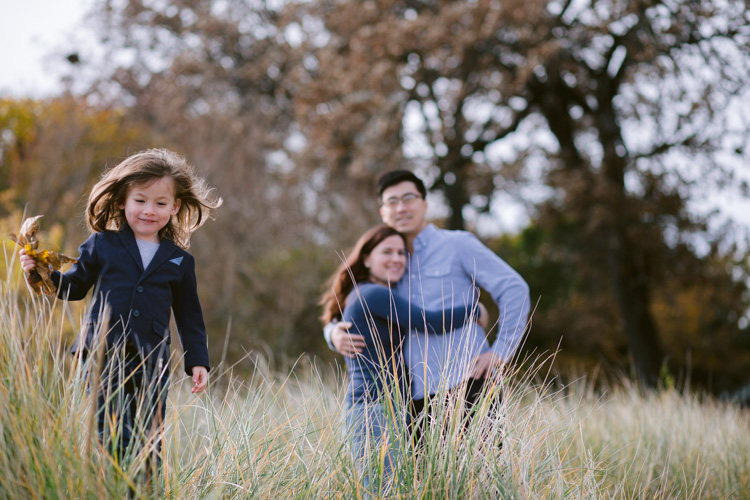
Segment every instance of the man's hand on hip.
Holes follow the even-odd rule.
[[[501,368],[504,364],[501,358],[491,351],[487,351],[474,359],[473,366],[470,375],[472,378],[479,379],[492,374],[493,370]]]

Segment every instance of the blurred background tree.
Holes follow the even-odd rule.
[[[65,238],[60,244],[77,246],[85,228],[83,217],[88,187],[96,181],[106,165],[112,166],[129,151],[137,151],[151,144],[151,139],[125,109],[90,105],[82,98],[67,95],[45,101],[0,99],[0,217],[6,218],[12,215],[20,219],[25,208],[31,211],[28,215],[45,214],[42,225],[63,224]]]
[[[315,207],[316,192],[309,179],[299,174],[290,159],[296,140],[292,97],[284,83],[296,60],[279,32],[279,11],[270,9],[264,2],[168,1],[164,2],[99,2],[94,15],[105,51],[99,73],[88,91],[87,98],[126,108],[149,129],[155,142],[182,153],[201,169],[225,201],[216,220],[197,233],[194,251],[201,266],[201,287],[211,292],[204,295],[203,306],[209,312],[208,323],[219,341],[231,322],[231,342],[227,343],[229,360],[236,360],[252,349],[268,347],[268,352],[297,355],[310,347],[312,338],[319,339],[319,326],[308,299],[318,294],[324,277],[316,270],[333,267],[333,256],[318,250],[320,234]],[[299,276],[269,276],[269,270],[293,272]]]
[[[747,160],[748,126],[746,112],[750,25],[744,2],[483,0],[442,2],[393,0],[285,2],[233,0],[167,0],[160,2],[99,0],[90,21],[102,44],[96,49],[78,48],[73,80],[87,91],[42,102],[5,100],[2,105],[2,217],[16,217],[25,204],[66,224],[65,246],[82,241],[81,200],[103,168],[144,147],[156,145],[177,150],[203,171],[225,201],[216,219],[196,234],[193,246],[215,356],[222,352],[221,334],[230,329],[227,356],[231,362],[253,348],[293,357],[305,351],[333,359],[322,341],[316,301],[325,279],[364,228],[378,221],[373,182],[387,168],[411,167],[429,183],[432,206],[442,207],[444,228],[481,230],[491,246],[529,281],[538,304],[527,349],[562,349],[556,363],[559,370],[600,366],[617,370],[633,368],[643,383],[656,386],[664,365],[703,386],[720,390],[746,382],[750,349],[747,338],[747,247],[731,226],[716,227],[697,209],[721,189],[745,188],[733,175]],[[529,225],[513,236],[493,233],[509,199],[525,207]]]
[[[727,109],[747,97],[748,49],[747,11],[743,2],[570,2],[477,0],[470,2],[310,2],[299,7],[297,26],[310,25],[310,40],[323,29],[330,35],[327,44],[307,47],[316,61],[309,72],[309,100],[325,103],[324,112],[305,115],[320,139],[337,157],[328,159],[328,167],[379,170],[404,156],[433,179],[432,189],[441,192],[450,210],[446,226],[464,229],[466,210],[491,211],[494,194],[511,188],[511,182],[538,188],[529,201],[532,217],[541,228],[558,234],[563,227],[570,237],[556,240],[555,253],[564,254],[584,303],[587,337],[596,343],[612,343],[599,337],[613,329],[594,328],[598,320],[613,324],[615,332],[626,336],[636,374],[646,385],[656,385],[665,354],[654,310],[655,292],[675,279],[685,266],[700,274],[710,260],[696,245],[696,235],[714,245],[719,237],[708,235],[706,221],[689,210],[693,197],[731,182],[734,166],[742,163],[748,127],[728,128]],[[393,152],[382,161],[377,151]],[[356,161],[348,158],[364,149]]]

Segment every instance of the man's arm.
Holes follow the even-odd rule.
[[[472,234],[468,232],[468,237],[464,239],[460,253],[462,266],[467,275],[474,277],[476,284],[488,292],[498,307],[500,316],[496,339],[489,352],[482,354],[475,362],[475,369],[483,373],[489,368],[509,361],[520,343],[526,327],[530,306],[529,287],[523,278],[503,260],[483,244]]]

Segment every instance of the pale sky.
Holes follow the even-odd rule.
[[[29,97],[41,97],[50,95],[59,90],[58,77],[66,70],[65,49],[76,46],[74,42],[80,35],[84,15],[90,7],[92,0],[0,0],[0,96]]]

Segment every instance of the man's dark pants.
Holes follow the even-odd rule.
[[[492,396],[491,406],[487,415],[495,416],[499,413],[502,402],[502,394],[498,387],[493,387],[497,382],[497,377],[483,378],[470,378],[465,382],[449,390],[445,398],[444,404],[449,405],[459,397],[463,402],[463,413],[462,417],[465,431],[478,413],[475,408],[484,394],[490,394],[493,390],[496,394]],[[411,411],[412,423],[411,428],[413,441],[417,444],[418,448],[424,448],[423,436],[429,420],[435,410],[437,401],[435,395],[429,395],[422,399],[415,399],[411,401]],[[503,446],[501,441],[498,446]]]

